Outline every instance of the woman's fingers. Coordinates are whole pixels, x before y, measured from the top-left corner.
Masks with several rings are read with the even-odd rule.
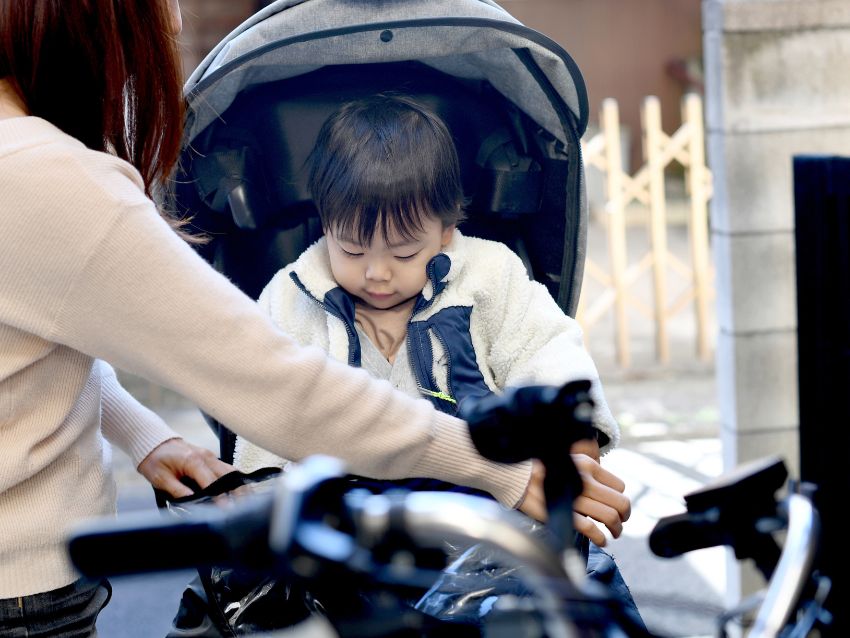
[[[579,498],[583,498],[598,503],[615,511],[620,521],[625,522],[630,518],[631,510],[631,504],[630,500],[626,495],[603,484],[592,481],[584,480],[582,493]]]
[[[573,508],[575,513],[602,524],[608,529],[613,537],[617,538],[622,534],[623,526],[623,520],[619,511],[613,507],[592,499],[580,495],[574,502]]]
[[[235,470],[233,466],[223,463],[210,450],[191,444],[180,438],[167,440],[152,450],[138,466],[138,471],[155,487],[166,491],[175,497],[187,496],[193,493],[191,489],[181,482],[181,478],[190,478],[202,488],[206,487],[221,476]]]
[[[622,535],[623,523],[630,518],[631,511],[630,499],[624,494],[625,484],[620,478],[604,468],[598,462],[585,455],[575,453],[572,457],[582,479],[583,487],[582,492],[574,501],[574,511],[577,516],[576,529],[596,542],[604,533],[596,523],[604,525],[615,539]]]

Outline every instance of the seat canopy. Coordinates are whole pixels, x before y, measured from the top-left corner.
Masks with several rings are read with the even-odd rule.
[[[194,217],[198,226],[214,237],[204,255],[252,297],[276,270],[292,260],[321,233],[306,185],[304,163],[323,121],[342,102],[368,93],[391,90],[408,93],[430,106],[446,121],[458,147],[465,193],[470,203],[465,233],[506,241],[524,259],[532,277],[546,284],[565,312],[575,314],[585,258],[586,207],[579,140],[588,120],[587,98],[582,75],[569,55],[554,41],[520,23],[490,0],[278,0],[251,17],[222,41],[191,75],[186,85],[188,115],[177,192],[178,208]]]

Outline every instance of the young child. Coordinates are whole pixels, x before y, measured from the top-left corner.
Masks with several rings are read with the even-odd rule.
[[[456,228],[465,216],[458,158],[450,132],[434,113],[407,96],[380,95],[346,103],[324,123],[310,158],[309,186],[325,235],[271,279],[258,301],[277,325],[302,344],[318,345],[333,357],[365,369],[399,389],[432,401],[439,409],[455,414],[461,401],[525,384],[559,384],[578,379],[591,379],[597,440],[581,440],[570,451],[584,481],[584,492],[574,503],[576,530],[591,540],[588,573],[607,571],[608,583],[640,617],[613,559],[598,548],[607,542],[596,520],[618,538],[631,509],[622,481],[599,465],[600,456],[619,443],[619,428],[605,401],[595,365],[583,345],[580,326],[560,309],[544,285],[531,280],[520,258],[502,243],[465,236]],[[246,472],[273,465],[286,468],[287,462],[242,438],[236,438],[235,465]],[[428,479],[373,481],[358,477],[365,486],[379,489],[400,484],[409,488],[470,490]]]
[[[323,125],[310,159],[309,183],[325,236],[272,278],[258,301],[280,327],[299,342],[319,346],[338,359],[363,368],[408,393],[430,399],[439,409],[455,414],[461,401],[526,383],[558,384],[577,379],[591,379],[598,441],[580,441],[571,451],[586,480],[585,494],[576,501],[576,529],[601,546],[606,537],[586,516],[605,524],[617,538],[630,506],[621,481],[598,466],[599,455],[613,448],[619,440],[619,428],[604,399],[596,368],[583,345],[581,331],[575,320],[564,314],[543,285],[530,279],[521,260],[502,243],[464,236],[456,227],[463,219],[463,198],[457,153],[450,133],[438,116],[406,96],[380,95],[345,104]],[[239,437],[235,450],[235,464],[246,472],[269,465],[285,466],[285,461]],[[425,479],[400,482],[411,488],[439,489],[456,488]],[[587,489],[587,480],[597,481],[599,490]]]

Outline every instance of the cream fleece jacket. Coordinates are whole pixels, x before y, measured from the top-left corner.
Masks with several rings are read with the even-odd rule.
[[[83,518],[113,512],[116,495],[101,430],[138,460],[173,432],[123,392],[102,360],[179,392],[233,431],[281,456],[296,460],[318,452],[342,457],[354,473],[380,478],[428,476],[489,491],[506,505],[515,506],[524,495],[531,464],[505,465],[489,462],[475,452],[463,422],[435,411],[426,400],[410,398],[365,373],[329,359],[321,349],[302,347],[283,334],[255,304],[206,263],[168,227],[144,193],[139,173],[123,160],[88,149],[41,118],[23,117],[0,120],[0,599],[50,590],[69,583],[77,577],[63,549],[67,524]]]
[[[470,308],[469,332],[474,351],[473,359],[486,385],[492,392],[500,393],[508,387],[529,384],[560,385],[578,378],[592,381],[591,394],[594,401],[594,426],[609,439],[600,449],[602,456],[618,445],[620,438],[619,426],[608,407],[596,367],[584,345],[580,325],[562,311],[543,284],[530,280],[521,260],[505,244],[464,235],[456,229],[450,242],[442,251],[452,265],[442,280],[447,284],[427,307],[411,317],[410,322],[424,321],[446,309]],[[258,303],[274,322],[300,343],[321,346],[336,360],[348,362],[350,348],[347,325],[315,302],[340,285],[333,278],[326,241],[323,237],[301,254],[297,260],[274,275],[261,294]],[[244,471],[252,471],[265,466],[285,466],[284,460],[238,437],[235,448],[235,464]],[[445,360],[439,364],[437,354],[428,364],[440,391],[451,395]],[[430,299],[434,287],[428,281],[424,294]],[[430,344],[435,354],[443,347],[438,340]],[[406,387],[417,388],[414,378]],[[293,272],[301,285],[292,280]],[[413,379],[413,368],[406,373]]]

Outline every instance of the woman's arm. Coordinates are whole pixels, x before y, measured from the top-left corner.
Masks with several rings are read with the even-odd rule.
[[[106,439],[128,454],[135,468],[155,448],[167,440],[180,437],[159,416],[139,402],[122,387],[112,367],[102,360],[95,360],[91,374],[100,379],[101,397],[101,428]]]
[[[180,480],[185,477],[190,478],[203,488],[235,468],[222,462],[210,451],[187,442],[167,426],[158,415],[141,404],[121,386],[111,366],[100,360],[95,360],[92,374],[100,376],[101,398],[101,427],[106,438],[127,453],[136,468],[155,488],[163,489],[176,497],[191,495],[193,491]]]
[[[511,507],[522,498],[530,477],[530,464],[508,465],[489,462],[476,453],[463,421],[438,413],[426,400],[410,398],[364,372],[330,360],[320,349],[300,347],[274,326],[252,301],[212,268],[172,232],[130,179],[131,171],[121,161],[103,156],[98,171],[81,172],[54,183],[46,174],[42,192],[25,194],[30,201],[25,218],[8,217],[1,226],[7,234],[0,256],[0,321],[68,346],[181,393],[225,426],[283,457],[297,460],[319,452],[344,458],[352,472],[378,478],[427,476],[486,490]],[[25,174],[57,168],[58,162],[29,167],[17,165]],[[95,178],[101,175],[122,182],[108,190]]]

